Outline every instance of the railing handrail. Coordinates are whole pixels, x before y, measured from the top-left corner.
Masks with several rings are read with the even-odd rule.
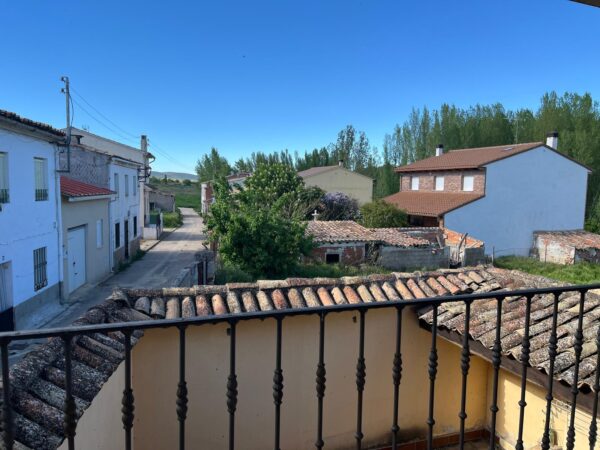
[[[161,328],[179,327],[189,325],[228,323],[256,319],[279,318],[302,315],[325,314],[333,312],[356,311],[385,308],[440,305],[444,303],[472,301],[513,297],[531,297],[542,294],[560,294],[568,292],[585,292],[596,289],[600,289],[600,283],[580,285],[569,285],[539,288],[532,288],[517,290],[506,290],[467,294],[447,295],[417,299],[404,300],[376,301],[367,303],[344,304],[327,306],[277,309],[266,311],[259,311],[190,317],[173,319],[160,319],[72,326],[32,330],[5,332],[0,333],[0,342],[6,342],[55,337],[74,336],[100,332],[130,331]]]

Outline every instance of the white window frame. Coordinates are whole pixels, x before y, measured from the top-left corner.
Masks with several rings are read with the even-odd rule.
[[[137,194],[137,178],[138,177],[134,176],[132,178],[132,195],[135,197]]]
[[[474,176],[472,175],[463,175],[462,182],[462,190],[466,192],[470,192],[474,191]]]
[[[35,201],[48,201],[49,197],[48,186],[48,159],[39,157],[34,157],[34,197]]]
[[[128,197],[129,195],[129,176],[128,174],[124,174],[124,179],[125,193],[125,197]]]
[[[119,195],[119,175],[118,173],[114,173],[114,181],[113,179],[114,189],[112,189],[116,192],[116,196],[118,199]]]
[[[445,177],[443,176],[434,176],[434,190],[437,191],[444,191],[445,183]]]
[[[0,204],[10,202],[9,180],[8,167],[8,154],[5,152],[0,152]]]
[[[411,176],[410,181],[410,189],[413,191],[418,191],[419,189],[419,176]]]
[[[99,249],[103,247],[103,219],[100,219],[96,221],[96,247]]]

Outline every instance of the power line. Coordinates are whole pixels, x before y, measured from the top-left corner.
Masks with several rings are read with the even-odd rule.
[[[149,146],[153,149],[155,150],[161,155],[170,161],[170,162],[179,166],[186,170],[189,170],[189,166],[182,163],[177,160],[171,156],[164,150],[160,147],[155,144],[150,140],[149,141]]]

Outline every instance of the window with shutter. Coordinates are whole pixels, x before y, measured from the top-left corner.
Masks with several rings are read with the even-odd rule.
[[[0,204],[5,203],[9,203],[9,195],[8,172],[8,156],[6,153],[0,152]]]
[[[35,201],[48,201],[48,178],[47,174],[48,170],[47,160],[42,158],[34,158],[35,180]]]
[[[48,285],[47,274],[47,254],[46,247],[42,247],[34,250],[33,252],[34,266],[34,290],[37,291]]]

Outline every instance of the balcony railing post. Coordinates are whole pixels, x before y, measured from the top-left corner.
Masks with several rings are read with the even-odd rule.
[[[280,439],[281,407],[283,395],[283,372],[281,367],[282,345],[282,318],[278,317],[276,320],[276,365],[273,378],[273,395],[275,406],[275,435],[274,450],[280,450]]]
[[[598,405],[600,386],[600,327],[598,327],[596,338],[596,350],[597,354],[596,361],[596,367],[595,378],[593,387],[594,393],[594,402],[593,404],[591,422],[589,432],[589,440],[590,450],[594,450],[597,438],[597,423]]]
[[[567,450],[573,450],[575,442],[575,417],[577,401],[577,397],[579,392],[578,384],[579,380],[579,370],[583,345],[583,316],[584,314],[586,291],[581,289],[580,294],[578,321],[574,342],[575,361],[574,370],[574,378],[571,387],[571,391],[572,395],[570,420],[567,435]]]
[[[64,407],[64,430],[68,445],[69,450],[73,450],[75,446],[74,440],[76,431],[76,410],[74,398],[72,392],[72,335],[68,334],[63,336],[65,359],[65,394],[66,392]]]
[[[493,379],[492,394],[492,404],[490,408],[491,414],[490,439],[489,448],[491,450],[495,450],[495,439],[497,414],[499,410],[498,405],[498,386],[499,370],[501,363],[501,354],[502,350],[501,339],[501,322],[503,298],[502,296],[497,299],[496,312],[495,337],[492,353]]]
[[[560,294],[555,292],[554,296],[552,322],[548,348],[549,362],[546,401],[545,423],[541,446],[542,450],[549,450],[550,446],[550,425],[553,396],[554,366],[557,353],[557,346],[558,342],[557,331],[558,311]]]
[[[316,373],[316,387],[318,403],[317,420],[318,420],[317,427],[317,438],[315,445],[317,449],[322,449],[324,445],[323,436],[323,399],[325,394],[326,380],[326,371],[324,361],[324,350],[325,328],[325,313],[321,312],[319,315],[320,319],[319,326],[319,360]]]
[[[392,450],[396,450],[398,443],[399,422],[398,419],[399,397],[399,388],[401,380],[402,370],[401,340],[402,332],[402,314],[403,308],[400,306],[396,308],[396,328],[395,351],[394,355],[392,377],[394,389],[393,400],[393,423],[391,431],[392,431]]]
[[[530,337],[529,335],[531,312],[532,294],[527,294],[526,299],[525,324],[523,340],[522,339],[521,360],[522,367],[521,386],[521,391],[520,400],[518,404],[520,408],[519,415],[518,437],[515,445],[516,450],[523,450],[523,440],[524,418],[526,404],[526,394],[527,372],[529,363],[530,345]]]
[[[124,330],[123,333],[125,337],[124,345],[125,347],[125,386],[123,391],[122,404],[122,420],[125,433],[125,450],[131,450],[132,446],[132,431],[134,416],[134,398],[131,383],[131,330]]]
[[[3,440],[4,446],[7,449],[12,450],[14,445],[13,423],[10,393],[9,361],[9,353],[8,346],[11,340],[3,339],[0,343],[2,363],[2,384],[3,396],[2,419]]]
[[[234,450],[235,446],[235,414],[237,406],[238,388],[236,369],[236,329],[237,321],[233,320],[230,323],[230,371],[227,384],[227,404],[229,416],[229,450]]]
[[[185,373],[186,359],[186,326],[179,326],[179,380],[177,390],[176,411],[179,424],[179,449],[184,450],[185,446],[185,423],[187,415],[188,405],[188,393]]]
[[[363,393],[366,380],[366,366],[364,354],[365,326],[365,318],[366,310],[359,310],[359,316],[360,320],[359,325],[359,352],[357,361],[356,372],[357,400],[357,426],[355,435],[356,441],[356,446],[357,450],[361,450],[363,437],[362,428]]]
[[[433,450],[433,428],[435,423],[434,414],[434,405],[435,383],[436,379],[438,362],[437,349],[437,333],[438,311],[438,306],[437,304],[433,306],[433,316],[431,334],[432,334],[431,343],[431,348],[429,358],[429,365],[428,370],[430,382],[429,397],[429,403],[427,425],[428,425],[427,448],[429,450]]]
[[[461,409],[459,414],[460,422],[459,444],[459,448],[463,450],[464,446],[465,422],[467,416],[466,411],[466,400],[467,382],[470,365],[470,347],[469,342],[471,307],[471,302],[467,301],[465,305],[465,319],[463,341],[461,355],[462,386],[461,389]]]

